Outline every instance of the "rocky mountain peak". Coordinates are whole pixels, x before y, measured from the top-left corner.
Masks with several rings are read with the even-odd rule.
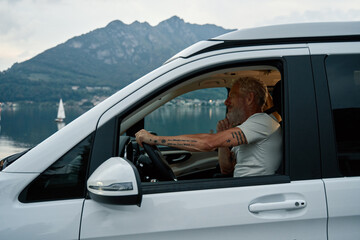
[[[57,101],[61,97],[76,100],[93,97],[95,94],[108,96],[114,92],[127,85],[141,76],[161,65],[162,63],[181,50],[198,41],[212,38],[230,31],[214,25],[200,25],[187,23],[178,16],[174,16],[153,27],[149,23],[136,21],[130,24],[126,24],[119,20],[112,21],[106,27],[97,29],[85,34],[74,37],[63,43],[44,52],[25,62],[17,64],[4,73],[0,75],[0,102],[13,101]],[[91,92],[87,89],[101,89],[96,92]],[[18,89],[13,91],[10,89]]]
[[[126,25],[126,24],[119,20],[115,20],[111,22],[104,28],[113,28],[122,27]]]

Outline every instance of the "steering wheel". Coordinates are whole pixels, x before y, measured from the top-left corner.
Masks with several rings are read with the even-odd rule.
[[[157,172],[157,179],[161,181],[177,181],[176,177],[174,173],[164,158],[159,149],[156,145],[151,145],[144,143],[143,142],[143,146],[145,151],[148,155],[152,162]]]

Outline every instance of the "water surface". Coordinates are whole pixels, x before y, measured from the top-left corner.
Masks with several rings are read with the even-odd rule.
[[[55,122],[57,111],[57,107],[41,107],[33,105],[28,105],[15,108],[2,109],[0,112],[0,159],[12,154],[16,153],[35,146],[54,133],[60,128],[69,123],[85,112],[86,110],[78,108],[67,108],[65,105],[66,117],[65,123],[61,124]],[[173,135],[197,133],[206,133],[213,132],[216,128],[216,123],[225,116],[225,107],[213,106],[164,106],[155,111],[145,118],[145,129],[155,132],[159,135]]]

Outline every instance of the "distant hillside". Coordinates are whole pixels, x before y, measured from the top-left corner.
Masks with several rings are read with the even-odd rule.
[[[42,53],[27,61],[15,64],[8,70],[0,73],[0,102],[15,101],[32,101],[36,102],[51,101],[57,101],[61,97],[66,100],[78,101],[85,98],[90,100],[94,96],[108,96],[150,71],[156,68],[176,53],[197,41],[204,40],[226,33],[230,31],[214,25],[204,25],[190,24],[175,16],[158,24],[155,28],[147,23],[135,22],[131,24],[125,24],[118,20],[111,22],[107,26],[73,38],[61,44]]]

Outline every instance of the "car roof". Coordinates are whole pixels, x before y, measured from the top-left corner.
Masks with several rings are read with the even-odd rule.
[[[213,38],[213,40],[235,41],[244,40],[276,39],[303,38],[325,37],[340,36],[345,36],[360,35],[360,22],[319,22],[317,23],[300,23],[277,25],[260,27],[243,29],[235,31]]]
[[[319,22],[317,23],[300,23],[277,25],[243,29],[224,34],[206,41],[199,42],[185,49],[167,61],[168,62],[178,58],[186,58],[203,53],[223,49],[235,47],[250,46],[262,45],[279,44],[304,43],[325,42],[356,41],[360,41],[360,22]]]

